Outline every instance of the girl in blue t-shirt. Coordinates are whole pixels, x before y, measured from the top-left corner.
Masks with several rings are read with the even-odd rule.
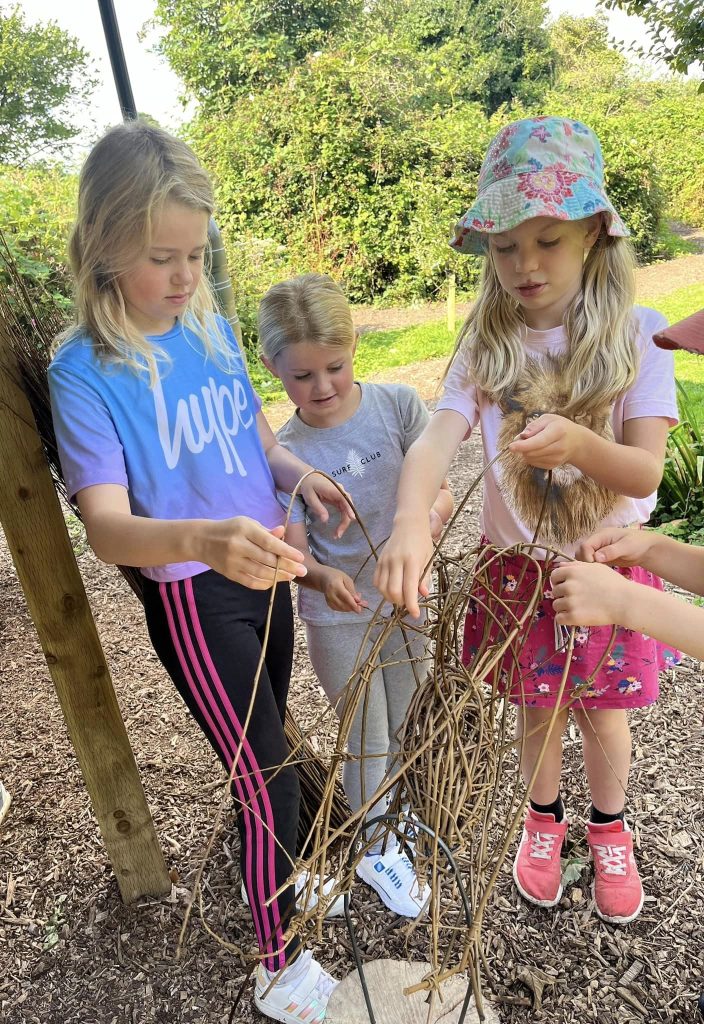
[[[283,726],[292,660],[293,636],[289,581],[306,574],[302,554],[283,540],[284,513],[275,491],[291,492],[310,467],[279,445],[265,419],[229,325],[217,315],[203,267],[213,196],[209,178],[185,143],[152,126],[138,121],[112,128],[93,148],[80,175],[78,215],[69,246],[76,287],[76,323],[60,340],[48,373],[59,452],[69,493],[78,502],[92,548],[104,562],[140,567],[143,574],[145,614],[153,647],[205,735],[229,772],[235,762],[232,789],[238,811],[242,876],[262,957],[256,980],[255,1001],[260,1011],[275,1020],[311,1024],[322,1021],[335,980],[285,932],[296,902],[293,885],[271,899],[292,872],[298,823],[299,787],[295,766],[277,770],[289,754]],[[326,521],[325,502],[338,508],[340,537],[350,521],[350,509],[333,484],[318,475],[305,481],[300,490],[309,509]],[[275,591],[268,643],[256,692],[253,685],[259,665],[272,587]]]

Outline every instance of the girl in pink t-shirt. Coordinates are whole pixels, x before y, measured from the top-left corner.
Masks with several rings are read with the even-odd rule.
[[[458,223],[452,244],[457,250],[486,256],[479,296],[463,328],[442,397],[428,427],[407,454],[401,476],[393,532],[378,565],[374,583],[386,597],[419,615],[418,594],[428,595],[420,574],[432,555],[427,513],[459,444],[480,424],[486,464],[482,525],[485,540],[499,549],[538,541],[532,554],[544,560],[547,548],[569,555],[597,528],[639,526],[649,518],[662,472],[668,427],[677,419],[672,356],[649,343],[653,333],[664,325],[657,312],[633,307],[633,262],[627,230],[604,192],[602,151],[594,133],[579,121],[539,116],[511,123],[494,138],[480,171],[478,200]],[[513,874],[521,895],[538,906],[553,906],[562,896],[560,853],[568,825],[560,793],[562,738],[571,702],[582,735],[585,767],[592,803],[586,836],[594,859],[596,908],[603,920],[623,924],[636,918],[644,899],[623,810],[632,749],[626,709],[651,704],[658,696],[658,671],[676,655],[635,631],[619,630],[609,655],[611,628],[578,629],[562,704],[540,764],[538,755],[560,690],[567,646],[555,622],[550,592],[547,588],[517,662],[506,656],[502,674],[504,687],[517,707],[522,772],[531,800]],[[466,620],[464,658],[469,664],[484,636],[487,599],[523,608],[538,576],[533,561],[511,553],[491,560],[480,574]],[[643,568],[621,570],[630,578],[660,589],[661,581]],[[489,623],[492,640],[500,630]]]

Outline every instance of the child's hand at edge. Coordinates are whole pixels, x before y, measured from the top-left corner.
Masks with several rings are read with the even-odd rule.
[[[354,582],[348,575],[340,570],[327,568],[323,590],[327,605],[334,611],[360,613],[364,608],[368,608],[368,603],[362,599],[361,594],[356,590]]]
[[[629,566],[644,565],[648,554],[652,547],[654,540],[653,534],[646,530],[631,528],[607,528],[591,536],[581,543],[577,551],[577,558],[584,562],[596,562],[611,565]]]
[[[340,515],[340,521],[334,534],[336,539],[341,538],[350,524],[356,518],[350,505],[346,499],[348,496],[343,489],[342,494],[337,486],[325,477],[318,474],[312,474],[305,479],[300,488],[299,492],[310,512],[323,523],[327,522],[329,518],[329,512],[325,507],[326,503],[336,508]]]
[[[631,590],[637,585],[626,579],[607,565],[581,562],[571,562],[562,564],[552,571],[550,579],[556,621],[558,625],[587,626],[626,625],[627,611],[632,597]]]

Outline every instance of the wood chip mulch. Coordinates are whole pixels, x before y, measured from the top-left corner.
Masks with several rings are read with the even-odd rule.
[[[78,558],[162,847],[175,880],[170,897],[123,906],[94,819],[46,666],[4,540],[0,538],[0,777],[14,797],[0,837],[0,1021],[15,1024],[225,1024],[247,966],[219,946],[195,918],[182,962],[173,958],[191,884],[217,810],[222,773],[214,756],[183,708],[150,647],[138,602],[115,571],[98,563],[88,550]],[[660,703],[632,717],[634,755],[629,811],[647,895],[642,915],[630,928],[614,928],[601,923],[593,911],[583,823],[587,800],[578,739],[573,730],[566,737],[564,790],[572,823],[569,862],[574,877],[557,909],[543,911],[527,906],[516,893],[506,864],[486,918],[485,940],[500,1020],[517,1024],[540,1018],[558,1024],[695,1021],[696,998],[704,983],[704,681],[700,664],[687,661],[664,679]],[[205,912],[211,929],[249,948],[253,931],[239,895],[238,844],[227,820],[205,874]],[[352,903],[365,956],[424,959],[427,936],[421,927],[407,937],[403,923],[391,918],[371,892],[358,885]],[[298,626],[292,703],[303,723],[323,707]],[[351,947],[343,922],[327,926],[316,954],[340,977],[352,969]],[[477,472],[482,452],[477,438],[464,447],[452,470],[451,485],[459,496]],[[243,1024],[262,1020],[252,1007],[250,986],[235,1018]],[[461,520],[468,541],[475,536],[479,497]]]

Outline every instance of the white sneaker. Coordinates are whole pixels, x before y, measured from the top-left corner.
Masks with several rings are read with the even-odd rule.
[[[10,794],[0,781],[0,822],[1,824],[9,809],[12,799]]]
[[[267,991],[274,976],[267,971],[261,963],[257,968],[254,1001],[258,1010],[267,1017],[285,1024],[321,1024],[325,1020],[328,1001],[337,984],[336,980],[314,960],[310,951],[306,951],[282,971],[274,985]]]
[[[315,887],[304,909],[303,902],[303,891],[307,888],[308,873],[304,871],[295,883],[296,907],[299,912],[312,910],[317,906],[319,885]],[[325,914],[325,919],[339,917],[344,914],[344,894],[339,894],[328,907]],[[334,887],[335,879],[328,879],[323,886],[323,897],[327,897]],[[242,882],[241,889],[242,899],[246,906],[250,905],[244,882]]]
[[[356,874],[377,892],[385,905],[398,915],[415,919],[422,913],[431,893],[430,886],[424,885],[421,889],[412,864],[408,857],[396,845],[388,847],[385,853],[366,854],[356,868]]]

